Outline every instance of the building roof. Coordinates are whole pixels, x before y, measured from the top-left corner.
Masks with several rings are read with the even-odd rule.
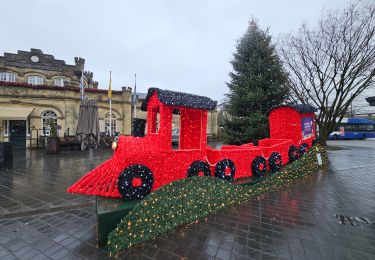
[[[26,83],[20,82],[10,82],[0,81],[0,86],[15,87],[20,87],[34,89],[42,89],[58,91],[64,91],[69,90],[77,92],[81,92],[79,87],[71,86],[61,86],[63,87],[58,86],[42,85],[34,85]],[[108,93],[108,90],[103,89],[91,88],[86,88],[85,86],[84,91],[87,92]],[[122,91],[114,90],[112,90],[112,94],[122,94]]]
[[[18,50],[17,54],[13,53],[4,53],[4,56],[0,56],[0,57],[4,59],[4,66],[11,66],[21,68],[29,68],[41,70],[54,71],[63,72],[64,67],[70,67],[74,68],[77,67],[79,72],[80,70],[77,65],[68,65],[62,60],[57,59],[52,55],[43,53],[43,50],[31,48],[30,52],[28,51],[24,51]],[[33,62],[30,57],[35,57],[39,60]],[[81,59],[83,63],[84,65],[84,59]]]
[[[143,100],[147,97],[147,93],[135,92],[137,93],[132,93],[132,102],[134,102],[134,98],[136,94],[137,97],[137,101]]]
[[[142,104],[141,108],[143,111],[147,111],[147,106],[148,102],[152,95],[155,91],[157,92],[159,101],[166,105],[173,106],[193,108],[197,109],[210,110],[214,110],[216,107],[216,102],[207,97],[196,95],[179,92],[167,90],[163,90],[158,88],[149,88],[147,95]]]
[[[306,104],[286,104],[282,105],[276,106],[270,109],[268,113],[269,113],[273,110],[282,107],[288,107],[292,108],[296,110],[300,113],[313,113],[318,111],[316,107]]]
[[[366,100],[369,104],[371,106],[375,106],[375,96],[371,96],[373,97],[367,97]]]
[[[70,85],[76,85],[80,84],[81,77],[85,62],[85,59],[78,57],[74,57],[74,65],[69,65],[63,60],[56,59],[52,54],[45,54],[42,50],[31,48],[30,51],[22,51],[20,50],[16,53],[10,53],[4,52],[4,56],[0,56],[0,72],[6,72],[10,70],[10,72],[18,74],[23,70],[33,69],[34,70],[38,70],[44,77],[48,78],[51,76],[63,76],[65,80],[71,81]],[[90,86],[94,88],[98,88],[98,82],[93,80],[93,73],[89,71],[84,71],[84,81],[85,85]]]

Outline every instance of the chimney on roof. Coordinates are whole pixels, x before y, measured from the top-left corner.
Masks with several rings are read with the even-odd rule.
[[[93,72],[89,71],[85,71],[84,74],[87,76],[92,78],[93,76]]]
[[[86,60],[80,57],[76,57],[74,58],[75,64],[75,66],[79,67],[81,70],[84,68],[85,61]]]
[[[43,54],[42,50],[39,49],[31,48],[30,52],[32,53]]]

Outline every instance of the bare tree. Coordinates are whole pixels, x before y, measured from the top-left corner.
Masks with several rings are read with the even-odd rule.
[[[280,55],[289,74],[290,85],[292,94],[291,99],[302,103],[315,105],[319,110],[318,120],[320,143],[324,146],[329,135],[336,127],[350,107],[351,102],[365,90],[375,85],[374,79],[375,73],[375,5],[373,1],[360,1],[351,4],[346,8],[342,10],[325,12],[315,28],[311,28],[306,25],[302,25],[297,34],[288,34],[281,40]]]

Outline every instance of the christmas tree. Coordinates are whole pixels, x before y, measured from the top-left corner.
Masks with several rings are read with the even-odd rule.
[[[229,74],[231,79],[229,83],[227,83],[229,90],[227,107],[229,116],[225,121],[223,137],[225,142],[231,144],[240,144],[250,142],[255,142],[269,135],[268,119],[267,112],[271,107],[279,105],[285,100],[288,95],[287,75],[284,70],[268,31],[260,29],[256,20],[251,20],[248,29],[238,42],[236,48],[236,52],[232,61],[233,71]]]

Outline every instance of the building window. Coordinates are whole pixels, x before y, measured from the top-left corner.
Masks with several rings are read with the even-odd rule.
[[[64,78],[55,78],[54,80],[54,84],[55,86],[59,86],[63,87],[64,85]]]
[[[9,121],[7,120],[3,120],[4,124],[4,136],[8,136],[9,130]]]
[[[111,115],[110,113],[107,113],[105,116],[105,133],[109,135],[111,130],[112,136],[116,131],[116,118],[113,112]]]
[[[27,136],[30,136],[31,132],[30,125],[30,117],[28,117],[26,123],[26,130]]]
[[[43,135],[49,136],[50,134],[50,126],[49,121],[50,123],[51,119],[55,126],[57,126],[57,115],[55,112],[51,111],[47,110],[49,111],[44,111],[41,115],[42,123]]]
[[[28,76],[28,84],[35,85],[42,85],[44,81],[43,78],[43,77],[35,75],[31,75],[33,76]]]
[[[0,81],[13,82],[17,81],[16,80],[16,75],[13,73],[5,72],[1,72],[0,75]]]

